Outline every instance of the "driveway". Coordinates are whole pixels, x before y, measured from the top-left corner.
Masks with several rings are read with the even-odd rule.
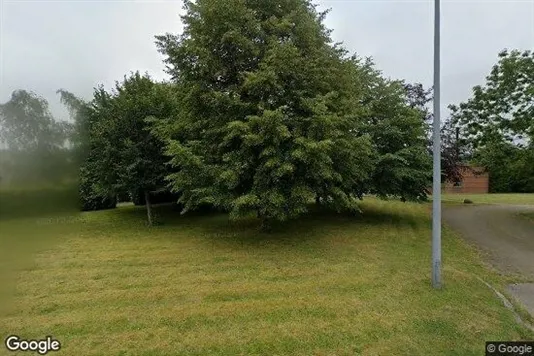
[[[477,246],[487,253],[492,264],[499,270],[506,273],[516,273],[534,282],[534,223],[517,215],[522,212],[534,212],[534,206],[508,205],[463,205],[459,206],[444,206],[442,215],[445,223],[452,228],[462,234],[464,238]],[[524,304],[527,309],[534,317],[534,283],[511,285],[509,291]]]

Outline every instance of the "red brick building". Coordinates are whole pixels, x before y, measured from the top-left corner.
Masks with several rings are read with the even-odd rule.
[[[489,174],[485,172],[483,168],[473,166],[465,165],[461,167],[462,177],[461,181],[453,183],[448,183],[444,184],[442,189],[443,193],[454,193],[475,194],[488,193],[489,189]]]

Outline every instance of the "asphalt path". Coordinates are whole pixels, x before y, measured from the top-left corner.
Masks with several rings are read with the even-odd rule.
[[[498,270],[504,273],[518,274],[534,282],[534,222],[519,215],[523,212],[534,212],[534,206],[510,205],[461,205],[457,206],[444,206],[442,215],[444,222],[459,233],[467,240],[486,252],[491,264]],[[510,286],[508,291],[521,302],[534,317],[534,283],[524,283]]]

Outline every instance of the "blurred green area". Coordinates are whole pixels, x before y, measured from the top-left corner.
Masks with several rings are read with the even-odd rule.
[[[57,246],[57,242],[65,236],[65,230],[70,224],[58,224],[58,221],[71,221],[79,215],[80,208],[79,187],[76,177],[77,163],[64,154],[56,156],[52,155],[51,160],[34,160],[35,164],[29,164],[29,155],[18,154],[26,159],[17,160],[7,154],[6,149],[2,153],[3,164],[0,165],[0,239],[0,307],[1,311],[10,305],[9,301],[15,290],[17,272],[30,268],[34,261],[35,254],[45,250],[53,249]]]
[[[34,187],[26,186],[0,187],[0,303],[2,311],[10,305],[10,300],[15,289],[17,272],[30,268],[34,261],[35,254],[45,250],[53,249],[64,236],[66,227],[73,228],[73,224],[58,224],[58,221],[74,221],[79,214],[78,191],[77,184],[71,183],[52,187],[48,186]]]
[[[0,220],[5,220],[17,218],[40,217],[50,217],[58,214],[73,213],[79,210],[79,199],[78,186],[76,182],[54,186],[28,187],[0,187]]]

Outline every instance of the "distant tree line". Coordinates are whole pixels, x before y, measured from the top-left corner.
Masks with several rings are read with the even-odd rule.
[[[322,24],[327,12],[320,12],[307,0],[261,1],[255,0],[199,0],[185,2],[184,30],[181,35],[168,34],[156,36],[156,46],[165,58],[170,82],[155,82],[148,74],[130,73],[110,91],[98,86],[88,102],[65,90],[57,91],[70,111],[73,122],[63,125],[52,119],[42,98],[24,91],[15,92],[10,101],[0,107],[3,141],[11,148],[19,147],[21,135],[27,138],[25,147],[33,147],[31,136],[26,135],[27,119],[42,133],[40,146],[69,151],[70,161],[77,162],[82,210],[93,210],[115,207],[117,200],[130,200],[146,205],[148,223],[153,224],[152,203],[173,200],[184,213],[207,206],[228,212],[232,218],[254,215],[261,219],[263,228],[268,229],[272,222],[292,219],[306,212],[311,202],[339,211],[358,211],[358,200],[367,194],[417,201],[425,200],[431,183],[431,152],[430,125],[432,117],[427,107],[433,93],[421,85],[385,78],[370,59],[351,55],[338,43],[333,43],[328,29]],[[493,191],[533,191],[532,116],[532,52],[503,52],[486,88],[475,88],[474,98],[452,109],[452,118],[443,128],[442,164],[444,181],[458,179],[458,162],[476,162],[490,169]],[[494,171],[506,161],[515,178],[499,178]],[[36,112],[26,117],[29,108]],[[513,132],[518,140],[508,139]]]

